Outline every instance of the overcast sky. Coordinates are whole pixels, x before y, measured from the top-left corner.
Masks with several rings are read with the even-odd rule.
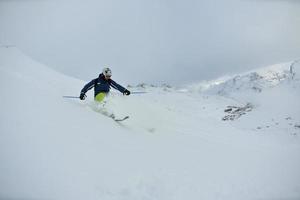
[[[266,65],[293,60],[300,58],[300,3],[295,0],[286,1],[282,0],[88,0],[84,1],[52,0],[0,0],[0,43],[16,45],[21,50],[35,59],[66,74],[85,80],[89,80],[97,76],[105,65],[110,66],[113,72],[113,78],[118,82],[126,84],[134,84],[142,82],[158,84],[163,83],[168,83],[176,85],[214,78],[229,73],[235,73]]]

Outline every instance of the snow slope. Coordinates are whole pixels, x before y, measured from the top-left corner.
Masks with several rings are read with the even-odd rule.
[[[294,79],[299,81],[299,77],[296,71],[299,71],[299,60],[296,61],[278,64],[246,72],[242,74],[238,74],[229,76],[229,75],[222,77],[218,79],[195,84],[188,88],[195,91],[204,92],[210,94],[229,95],[233,93],[239,93],[242,91],[250,91],[259,93],[266,89],[275,87],[285,81]]]
[[[263,90],[259,92],[245,89],[245,84],[253,85],[246,77],[250,74],[240,75],[243,84],[239,84],[240,90],[234,89],[227,83],[233,83],[232,78],[228,77],[221,93],[219,88],[205,86],[208,90],[199,92],[198,88],[204,88],[203,83],[179,89],[167,87],[131,87],[131,91],[142,90],[147,94],[123,96],[117,92],[113,92],[108,106],[118,115],[130,115],[130,119],[121,123],[117,123],[95,111],[91,92],[87,93],[89,97],[85,102],[74,99],[63,99],[62,95],[77,95],[85,82],[58,73],[29,58],[14,47],[0,49],[0,77],[1,83],[0,111],[0,199],[45,199],[112,200],[117,199],[132,200],[149,199],[153,200],[212,199],[300,199],[300,148],[299,131],[300,117],[298,64],[294,65],[293,77],[288,76],[274,84],[266,85],[260,78],[258,82]],[[227,113],[223,111],[230,106],[242,107],[248,103],[252,104],[251,111],[246,112],[234,120],[225,121],[221,120]],[[286,74],[289,63],[270,68]],[[211,85],[217,85],[215,80]]]

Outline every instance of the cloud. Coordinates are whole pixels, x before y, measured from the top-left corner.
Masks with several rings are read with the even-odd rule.
[[[288,2],[295,3],[299,3],[299,0],[247,0],[250,1],[254,1],[269,2],[285,2],[283,3]]]
[[[25,3],[3,4],[0,8],[0,41],[10,41],[10,44],[15,44],[34,58],[69,75],[87,80],[98,75],[104,65],[109,65],[113,69],[114,77],[122,82],[134,83],[143,82],[156,83],[168,82],[175,84],[213,78],[228,73],[238,72],[265,65],[299,58],[300,54],[299,27],[300,12],[298,4],[271,4],[265,1],[204,1],[189,0],[185,1],[173,0],[159,0],[147,1],[133,0],[123,1],[119,0],[99,1],[90,0],[85,2],[79,1],[37,1]]]

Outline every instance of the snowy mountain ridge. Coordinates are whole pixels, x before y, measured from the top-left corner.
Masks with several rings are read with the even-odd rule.
[[[273,65],[255,70],[232,76],[225,76],[215,80],[202,82],[197,84],[193,84],[192,86],[188,86],[188,90],[194,92],[200,92],[209,94],[228,95],[232,94],[232,93],[249,91],[256,92],[261,92],[265,89],[271,88],[283,83],[287,81],[295,79],[295,81],[299,81],[299,73],[300,69],[298,60],[290,62]]]
[[[277,64],[253,70],[239,74],[231,76],[227,75],[214,80],[206,81],[202,81],[198,83],[191,84],[181,87],[174,87],[168,84],[163,84],[159,86],[155,85],[150,85],[145,83],[141,83],[136,86],[128,86],[131,88],[141,91],[146,91],[159,90],[167,92],[172,92],[177,91],[181,92],[207,94],[213,95],[230,96],[235,94],[249,92],[260,93],[271,88],[284,84],[291,84],[289,85],[297,84],[300,80],[300,60],[296,60],[294,61]]]

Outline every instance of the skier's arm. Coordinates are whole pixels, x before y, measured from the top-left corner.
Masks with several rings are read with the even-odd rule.
[[[86,84],[81,91],[81,94],[85,94],[86,92],[94,87],[96,79],[93,79],[93,80]]]
[[[111,80],[110,83],[111,86],[115,89],[121,92],[122,93],[124,93],[127,89],[120,85],[115,82],[116,81]]]

